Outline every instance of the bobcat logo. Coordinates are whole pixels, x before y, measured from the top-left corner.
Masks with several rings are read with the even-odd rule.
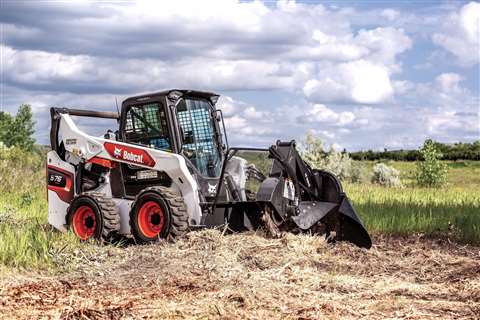
[[[216,193],[217,186],[216,185],[212,185],[208,184],[208,193],[212,194]]]
[[[122,150],[121,148],[117,148],[115,145],[114,150],[114,157],[118,158],[119,156],[120,158]]]

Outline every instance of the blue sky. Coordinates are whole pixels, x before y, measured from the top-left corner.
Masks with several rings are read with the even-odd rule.
[[[14,113],[20,103],[32,104],[36,122],[36,138],[41,143],[48,143],[49,107],[62,106],[115,110],[115,96],[120,101],[130,95],[170,88],[190,88],[214,91],[222,95],[219,105],[224,111],[231,145],[266,146],[280,138],[302,140],[308,131],[320,137],[326,144],[350,150],[416,148],[428,137],[445,142],[480,140],[479,90],[480,32],[480,3],[455,1],[337,1],[241,1],[227,0],[205,1],[57,1],[4,1],[0,1],[1,44],[1,110]],[[92,134],[101,134],[112,123],[80,121],[81,127]]]

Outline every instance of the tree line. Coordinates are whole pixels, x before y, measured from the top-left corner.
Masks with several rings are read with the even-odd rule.
[[[434,148],[440,152],[442,160],[450,160],[454,161],[459,160],[480,160],[480,139],[471,143],[465,143],[461,142],[450,144],[432,141]],[[357,160],[369,160],[373,161],[382,160],[409,161],[417,161],[423,158],[419,150],[389,150],[385,149],[382,151],[374,151],[370,150],[366,151],[351,152],[349,153],[352,159]]]

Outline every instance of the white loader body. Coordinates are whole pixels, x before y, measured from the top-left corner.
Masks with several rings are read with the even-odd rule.
[[[75,186],[75,165],[82,161],[86,163],[93,162],[98,163],[104,161],[119,162],[147,169],[165,172],[172,181],[172,188],[181,193],[187,209],[189,224],[193,226],[201,223],[202,214],[197,183],[189,171],[184,158],[180,155],[139,145],[91,136],[81,131],[76,125],[69,114],[58,114],[61,118],[59,123],[58,136],[59,142],[63,142],[64,147],[69,161],[63,161],[55,151],[49,151],[47,158],[47,165],[49,169],[54,169],[68,175],[71,180],[59,187],[48,186],[48,220],[55,228],[64,231],[67,223],[66,218],[69,202],[76,193]],[[129,214],[133,200],[113,198],[119,210],[121,225],[120,234],[130,234]],[[103,193],[111,198],[111,185],[109,174],[105,174],[104,181],[95,191]],[[53,175],[49,179],[56,179]]]

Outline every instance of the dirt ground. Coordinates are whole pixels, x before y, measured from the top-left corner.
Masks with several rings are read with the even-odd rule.
[[[77,252],[76,265],[71,271],[56,276],[27,273],[17,274],[4,274],[0,279],[0,318],[45,319],[212,319],[336,319],[340,318],[353,319],[480,319],[480,247],[462,246],[444,241],[423,239],[419,237],[406,239],[374,237],[374,248],[368,251],[345,243],[331,245],[316,237],[287,235],[280,239],[267,239],[259,235],[247,234],[222,236],[220,231],[191,232],[187,237],[176,242],[145,246],[131,246],[120,248],[108,246],[99,248],[96,254]]]

